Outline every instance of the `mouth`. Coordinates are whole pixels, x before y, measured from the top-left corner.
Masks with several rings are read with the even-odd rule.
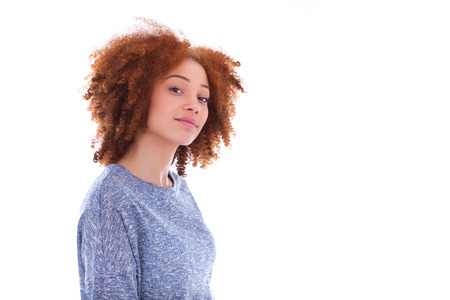
[[[194,119],[186,117],[181,117],[183,118],[178,118],[174,119],[176,120],[180,123],[186,127],[193,129],[194,128],[198,127],[198,125],[196,121]]]

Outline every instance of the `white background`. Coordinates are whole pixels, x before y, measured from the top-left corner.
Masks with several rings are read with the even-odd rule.
[[[0,267],[2,278],[0,299],[79,299],[76,247],[76,229],[81,201],[90,184],[102,169],[92,162],[93,150],[88,146],[96,131],[82,97],[83,78],[89,71],[89,54],[115,34],[126,31],[138,16],[154,18],[174,29],[181,29],[194,45],[204,45],[221,49],[242,63],[240,70],[247,92],[239,101],[235,126],[237,133],[232,150],[222,150],[222,159],[206,170],[189,169],[187,179],[208,224],[216,239],[218,249],[212,287],[218,299],[450,299],[449,181],[450,177],[450,103],[450,10],[446,1],[330,1],[240,1],[18,1],[0,6],[1,129],[1,244]]]

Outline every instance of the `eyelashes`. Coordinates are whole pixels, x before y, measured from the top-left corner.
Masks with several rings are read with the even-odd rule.
[[[168,89],[173,93],[178,95],[182,94],[182,90],[179,88],[175,86],[171,87]],[[210,102],[210,98],[204,97],[198,97],[197,99],[202,102],[206,103]]]
[[[210,98],[203,97],[199,97],[198,100],[199,100],[206,103],[210,102]]]
[[[168,89],[170,90],[170,91],[177,94],[181,94],[182,91],[180,91],[182,90],[176,87],[172,87]]]

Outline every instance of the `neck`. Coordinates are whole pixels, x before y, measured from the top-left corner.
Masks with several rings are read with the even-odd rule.
[[[167,142],[167,141],[155,135],[147,133],[142,133],[137,136],[134,143],[129,148],[125,154],[117,163],[125,167],[135,176],[145,181],[164,187],[170,187],[174,185],[169,178],[168,173],[178,146]]]

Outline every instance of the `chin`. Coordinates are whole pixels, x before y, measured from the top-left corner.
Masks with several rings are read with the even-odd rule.
[[[192,140],[188,141],[179,143],[180,146],[188,146],[192,144],[194,140]]]
[[[188,133],[184,132],[180,133],[180,132],[171,136],[170,140],[175,144],[179,146],[188,146],[192,144],[200,134],[200,131],[196,132],[192,132]]]
[[[179,138],[176,140],[176,144],[182,146],[188,146],[192,144],[195,140],[197,137],[196,135],[195,137],[183,138]]]

